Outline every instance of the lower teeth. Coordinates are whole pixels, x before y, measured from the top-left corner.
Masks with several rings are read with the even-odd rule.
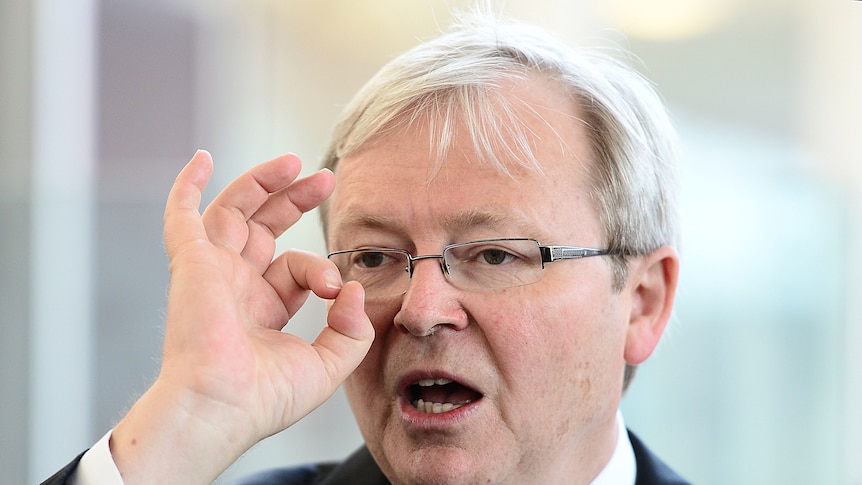
[[[465,403],[461,404],[445,403],[438,403],[426,402],[421,399],[419,399],[412,404],[421,412],[432,414],[437,414],[447,412],[462,407]]]

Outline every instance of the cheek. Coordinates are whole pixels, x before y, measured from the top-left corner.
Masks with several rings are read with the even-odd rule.
[[[557,329],[562,323],[553,306],[522,304],[531,299],[521,297],[503,298],[491,306],[485,318],[477,318],[501,376],[509,390],[518,393],[534,393],[541,388],[550,387],[555,377],[560,358],[571,345],[568,336],[565,342],[559,340]],[[529,383],[530,390],[525,389],[524,383]]]
[[[382,380],[384,364],[384,358],[394,326],[393,321],[394,316],[398,309],[398,305],[366,301],[366,312],[375,329],[375,338],[371,348],[360,365],[345,382],[345,389],[352,404],[371,403],[375,398],[380,399],[383,395],[382,390],[383,384]]]
[[[374,394],[371,388],[377,388],[373,380],[376,373],[374,369],[378,367],[375,364],[377,357],[369,352],[365,359],[360,365],[344,382],[344,389],[351,406],[356,414],[360,416],[360,407],[366,405]]]
[[[483,329],[502,376],[511,390],[517,394],[529,394],[531,399],[542,394],[549,406],[571,406],[573,398],[577,400],[604,391],[616,382],[615,374],[623,369],[624,332],[620,330],[617,316],[596,310],[604,307],[566,295],[549,304],[536,305],[524,304],[496,304],[488,315],[489,329]],[[533,296],[505,299],[501,301],[546,301]]]
[[[383,385],[379,378],[381,374],[379,362],[380,354],[372,349],[361,364],[348,378],[343,385],[349,403],[361,432],[366,440],[373,440],[376,430],[382,429],[381,423],[384,418],[381,414],[387,408],[382,400],[383,396],[382,389]]]
[[[380,300],[366,299],[365,306],[365,311],[372,323],[378,336],[386,334],[394,325],[394,319],[401,306],[401,299]]]

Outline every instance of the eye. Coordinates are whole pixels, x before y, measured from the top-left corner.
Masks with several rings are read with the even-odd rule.
[[[354,262],[355,265],[365,268],[376,268],[385,264],[387,259],[392,259],[392,257],[387,255],[382,252],[376,252],[369,251],[365,252],[361,252],[357,253]]]
[[[476,255],[481,261],[491,265],[500,265],[510,261],[516,256],[502,249],[483,249]]]
[[[500,243],[485,243],[469,244],[453,248],[449,254],[453,257],[451,262],[457,264],[469,264],[485,266],[493,266],[508,265],[523,260],[523,256],[515,249]]]

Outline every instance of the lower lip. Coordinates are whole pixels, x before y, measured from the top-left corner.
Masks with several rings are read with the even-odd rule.
[[[428,430],[446,428],[462,423],[468,418],[477,412],[480,406],[481,399],[469,403],[450,411],[439,413],[425,413],[420,411],[405,399],[401,398],[400,404],[402,420],[410,426]]]

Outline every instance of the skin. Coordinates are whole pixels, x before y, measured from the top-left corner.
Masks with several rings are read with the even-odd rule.
[[[408,290],[401,298],[366,302],[366,311],[377,335],[363,364],[344,382],[347,394],[368,447],[388,478],[396,484],[497,483],[589,483],[609,460],[616,443],[616,414],[622,392],[622,378],[626,362],[637,365],[651,354],[669,318],[679,263],[673,249],[665,247],[632,262],[629,280],[621,292],[612,291],[612,272],[607,258],[597,257],[549,264],[540,283],[492,292],[462,291],[449,284],[435,259],[418,262]],[[526,169],[515,169],[514,179],[477,160],[465,129],[458,129],[453,148],[437,173],[429,170],[428,126],[419,123],[384,134],[339,162],[329,221],[329,250],[376,246],[406,249],[415,255],[438,254],[446,244],[495,237],[531,237],[542,243],[603,247],[604,236],[588,196],[585,176],[589,154],[584,131],[572,103],[553,85],[534,78],[530,84],[513,84],[502,88],[531,108],[520,107],[534,136],[534,149],[545,175]],[[422,377],[448,377],[481,392],[482,398],[452,412],[432,415],[419,413],[403,398],[403,386]]]
[[[374,141],[341,162],[337,176],[325,170],[299,179],[300,161],[291,154],[258,165],[228,185],[201,215],[198,208],[213,167],[209,153],[199,151],[177,177],[168,199],[165,214],[165,245],[170,262],[171,277],[162,365],[158,378],[114,429],[109,443],[112,456],[125,484],[208,484],[255,443],[290,426],[326,400],[344,381],[359,425],[376,460],[394,483],[587,483],[606,463],[615,445],[615,422],[625,361],[637,365],[651,354],[669,318],[678,271],[678,257],[667,246],[632,261],[624,291],[611,292],[611,269],[603,257],[549,264],[540,283],[492,293],[466,292],[452,288],[432,260],[419,261],[407,294],[393,301],[366,300],[363,288],[356,282],[343,283],[334,264],[322,256],[291,249],[275,258],[275,239],[333,193],[328,243],[333,250],[367,244],[405,248],[417,254],[438,253],[445,244],[490,237],[533,237],[546,244],[601,246],[603,237],[584,185],[586,146],[578,124],[564,97],[549,85],[535,79],[531,84],[503,87],[533,108],[524,114],[535,134],[536,154],[547,176],[520,169],[513,180],[476,161],[466,140],[460,134],[448,160],[434,177],[427,166],[426,128],[420,124]],[[398,396],[414,379],[447,376],[480,392],[482,397],[450,413],[422,414]],[[326,325],[311,344],[283,330],[311,293],[330,302]]]

